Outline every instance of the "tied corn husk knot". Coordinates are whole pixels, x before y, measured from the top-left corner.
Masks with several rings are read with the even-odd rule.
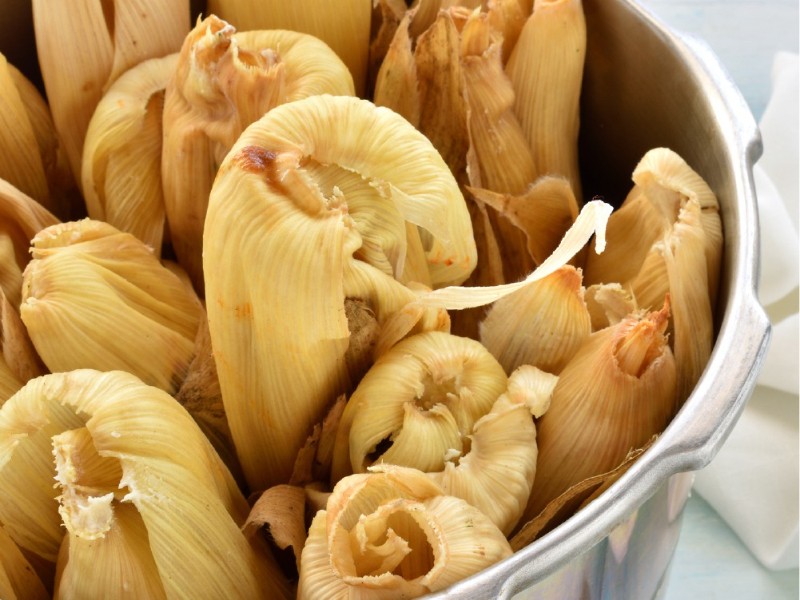
[[[381,356],[363,378],[348,402],[339,425],[333,459],[333,481],[353,472],[363,472],[373,465],[393,464],[421,470],[439,484],[446,494],[462,498],[483,512],[505,533],[509,533],[518,520],[528,500],[536,469],[536,436],[532,415],[541,416],[545,410],[557,378],[531,367],[523,367],[507,378],[501,365],[477,341],[440,332],[425,332],[405,339]]]
[[[201,314],[200,301],[184,281],[161,264],[150,249],[134,237],[102,222],[87,219],[48,227],[37,234],[32,241],[32,259],[25,269],[20,314],[36,349],[51,372],[85,368],[104,370],[120,369],[133,373],[147,383],[174,394],[183,381],[194,352],[194,344]]]
[[[76,4],[47,0],[34,0],[32,4],[36,44],[40,67],[56,130],[63,145],[75,181],[80,182],[84,139],[88,125],[97,104],[112,82],[128,69],[147,59],[164,56],[178,50],[189,28],[189,0],[93,0]]]
[[[204,264],[210,332],[226,411],[244,472],[253,490],[288,481],[296,454],[330,402],[341,393],[353,390],[356,375],[348,366],[364,364],[358,357],[348,356],[351,337],[345,299],[352,299],[382,332],[389,319],[418,297],[409,286],[436,287],[462,282],[474,268],[476,257],[469,219],[462,196],[450,172],[428,140],[395,113],[360,99],[322,95],[277,106],[245,131],[224,161],[212,190],[204,235]],[[400,337],[414,330],[446,329],[449,322],[444,308],[434,307],[415,313],[413,323]]]
[[[422,473],[413,469],[385,466],[375,472],[348,476],[336,485],[324,509],[314,517],[302,555],[298,596],[303,599],[364,597],[369,598],[402,597],[411,598],[440,590],[512,554],[507,540],[486,516],[463,500],[442,494],[441,489]]]
[[[539,458],[536,481],[523,521],[531,520],[552,500],[577,482],[611,470],[623,461],[628,452],[644,445],[653,435],[660,434],[675,412],[676,362],[665,335],[669,316],[669,304],[660,310],[648,313],[631,315],[616,324],[592,334],[560,374],[548,411],[537,423]]]
[[[275,106],[317,94],[354,95],[352,77],[344,64],[324,42],[309,35],[283,30],[261,30],[236,33],[234,26],[212,15],[197,23],[184,42],[176,67],[166,89],[163,117],[163,144],[161,168],[165,207],[172,245],[182,265],[188,272],[196,288],[202,292],[202,235],[209,194],[218,166],[244,129]]]
[[[64,598],[113,597],[125,590],[133,597],[162,598],[229,598],[288,597],[288,590],[266,550],[249,542],[241,532],[249,508],[234,480],[187,412],[165,392],[145,385],[130,373],[79,370],[42,376],[29,382],[0,409],[0,483],[4,492],[0,501],[0,519],[13,540],[21,547],[57,564],[55,597]],[[179,546],[182,560],[176,560],[175,551]]]
[[[89,123],[83,152],[82,183],[88,216],[93,219],[106,222],[123,231],[130,233],[151,247],[158,257],[161,253],[166,219],[161,179],[162,121],[165,89],[176,67],[178,55],[172,54],[165,57],[147,60],[128,70],[115,81],[99,102]]]

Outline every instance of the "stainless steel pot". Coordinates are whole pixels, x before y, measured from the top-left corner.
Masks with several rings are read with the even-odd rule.
[[[751,392],[769,340],[769,322],[755,295],[759,263],[759,232],[752,168],[762,149],[755,119],[733,83],[707,45],[670,29],[632,0],[584,0],[588,35],[587,61],[582,99],[581,154],[585,193],[620,200],[630,187],[630,174],[642,155],[652,147],[670,146],[704,177],[719,198],[725,237],[716,342],[709,364],[694,391],[665,432],[614,485],[571,519],[504,561],[431,597],[456,599],[497,598],[603,598],[639,600],[658,597],[664,592],[670,562],[678,540],[683,507],[691,486],[692,472],[705,467],[717,453],[737,420]]]

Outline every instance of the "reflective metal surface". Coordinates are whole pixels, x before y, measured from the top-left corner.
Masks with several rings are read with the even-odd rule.
[[[508,559],[432,597],[443,598],[579,598],[658,598],[667,580],[669,562],[677,542],[682,505],[688,492],[686,472],[700,469],[711,461],[732,429],[752,389],[769,337],[769,323],[755,296],[758,265],[758,227],[752,168],[762,149],[755,121],[742,97],[707,45],[670,30],[631,0],[584,0],[589,37],[582,103],[581,158],[585,193],[620,201],[630,187],[630,174],[641,156],[652,147],[670,146],[704,177],[719,198],[725,236],[723,269],[717,316],[717,340],[707,369],[689,399],[656,443],[610,489],[569,520]]]

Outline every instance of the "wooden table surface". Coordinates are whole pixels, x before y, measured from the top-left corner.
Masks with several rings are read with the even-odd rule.
[[[666,23],[680,31],[702,39],[713,49],[739,88],[757,120],[761,117],[770,94],[772,60],[777,51],[798,52],[799,0],[639,0],[642,4]],[[798,569],[775,572],[764,569],[709,504],[695,494],[687,505],[681,536],[672,567],[665,600],[721,599],[732,600],[777,600],[798,598]]]

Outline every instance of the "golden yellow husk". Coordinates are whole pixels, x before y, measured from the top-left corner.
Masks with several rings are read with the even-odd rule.
[[[288,597],[288,588],[265,549],[249,543],[240,529],[248,515],[248,505],[230,474],[187,412],[165,392],[144,384],[129,373],[81,370],[42,376],[29,382],[0,408],[0,484],[5,493],[0,498],[0,519],[13,540],[21,547],[57,563],[56,598],[116,597],[127,588],[135,597],[176,598],[229,598]]]
[[[86,219],[48,227],[37,234],[32,241],[32,260],[24,271],[20,314],[37,351],[51,372],[68,371],[76,368],[119,369],[133,373],[147,383],[173,393],[181,385],[194,352],[194,343],[201,316],[201,306],[194,292],[179,278],[161,264],[150,249],[134,237],[102,222]]]
[[[233,26],[212,15],[199,22],[185,40],[172,78],[167,85],[163,117],[163,144],[161,170],[165,205],[172,245],[182,265],[190,275],[197,290],[202,294],[202,235],[209,194],[218,166],[244,129],[275,106],[317,94],[353,95],[353,82],[347,67],[323,42],[309,35],[283,30],[237,32]]]

